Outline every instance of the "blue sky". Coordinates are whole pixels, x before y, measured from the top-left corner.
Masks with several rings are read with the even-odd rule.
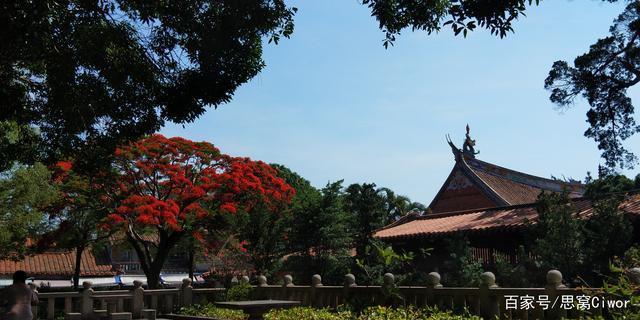
[[[232,102],[209,111],[195,122],[184,126],[168,125],[160,133],[212,142],[225,153],[284,164],[320,188],[330,181],[344,179],[346,183],[374,182],[408,196],[413,200],[428,204],[444,181],[455,161],[445,140],[446,133],[461,147],[465,125],[469,123],[480,159],[520,171],[545,177],[556,176],[583,179],[588,171],[595,172],[600,159],[595,142],[584,137],[587,104],[579,100],[571,110],[559,110],[550,103],[543,82],[553,62],[562,59],[571,61],[598,38],[607,35],[612,21],[623,9],[624,3],[612,4],[595,0],[549,0],[529,9],[526,16],[515,24],[515,33],[504,39],[494,37],[484,30],[475,31],[466,38],[456,37],[448,30],[429,36],[421,32],[405,31],[388,51],[382,47],[383,34],[367,9],[356,0],[289,1],[298,8],[293,37],[276,45],[266,45],[264,53],[266,68],[255,78],[237,91]],[[640,137],[635,137],[626,143],[631,150],[640,153]],[[639,92],[635,88],[631,94],[636,102]]]

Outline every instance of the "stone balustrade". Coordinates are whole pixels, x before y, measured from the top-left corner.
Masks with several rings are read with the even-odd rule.
[[[347,274],[341,286],[323,285],[321,275],[314,275],[311,280],[311,285],[295,285],[292,275],[285,275],[279,285],[269,284],[266,277],[259,275],[252,294],[254,299],[297,300],[308,306],[334,308],[347,303],[356,303],[364,305],[392,305],[437,306],[443,309],[466,308],[475,314],[492,319],[496,316],[503,318],[534,319],[549,319],[565,317],[578,318],[584,314],[584,310],[574,308],[567,310],[557,307],[559,297],[575,297],[593,294],[598,290],[589,291],[578,288],[568,288],[563,285],[562,274],[557,270],[552,270],[547,273],[546,286],[542,288],[505,288],[498,286],[495,275],[489,271],[480,275],[481,283],[479,287],[446,287],[441,284],[441,276],[436,272],[429,273],[425,284],[418,286],[396,286],[395,275],[388,273],[383,276],[383,286],[359,286],[353,274]],[[143,317],[146,309],[155,309],[159,315],[171,313],[179,307],[218,299],[225,296],[226,288],[194,288],[190,279],[184,279],[180,288],[147,290],[143,288],[141,282],[135,281],[133,290],[94,291],[90,282],[83,283],[83,288],[78,292],[66,292],[38,293],[40,304],[34,307],[34,315],[41,314],[52,320],[60,310],[68,315],[69,320],[80,313],[82,319],[89,319],[101,313],[115,313],[130,312],[135,319]],[[541,305],[535,305],[531,308],[508,308],[509,297],[543,297],[555,306],[546,308]],[[632,268],[628,274],[630,279],[640,285],[640,268]],[[588,309],[590,314],[602,314],[603,306]],[[235,282],[249,282],[249,277],[243,277]]]

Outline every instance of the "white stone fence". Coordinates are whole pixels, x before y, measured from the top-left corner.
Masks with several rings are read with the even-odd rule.
[[[556,270],[552,270],[547,273],[547,285],[542,288],[504,288],[497,286],[494,274],[488,271],[481,275],[481,285],[477,287],[444,287],[440,282],[441,276],[435,272],[428,274],[428,283],[421,286],[396,286],[394,277],[391,273],[384,274],[384,284],[380,286],[358,286],[355,277],[350,274],[346,275],[342,286],[323,285],[319,275],[313,275],[311,285],[295,285],[290,275],[285,275],[281,285],[269,285],[265,276],[259,276],[252,292],[252,299],[297,300],[308,306],[333,308],[345,304],[376,305],[390,305],[437,306],[445,310],[466,308],[473,313],[492,320],[496,316],[508,319],[551,319],[564,317],[578,318],[586,314],[597,315],[605,313],[607,308],[625,308],[624,301],[614,302],[612,306],[608,301],[617,301],[615,297],[603,297],[597,289],[568,288],[562,284],[562,274]],[[57,312],[63,311],[67,319],[87,319],[109,314],[129,313],[134,318],[149,318],[145,312],[155,308],[158,315],[171,313],[182,306],[223,298],[226,288],[194,288],[190,279],[184,279],[181,288],[148,290],[142,289],[142,282],[136,281],[132,290],[93,291],[90,283],[83,283],[84,288],[79,292],[39,293],[40,306],[34,307],[34,315],[38,315],[38,308],[45,308],[46,319],[53,320]],[[633,268],[629,274],[631,279],[640,285],[640,268]],[[240,281],[249,282],[249,277],[243,277]]]

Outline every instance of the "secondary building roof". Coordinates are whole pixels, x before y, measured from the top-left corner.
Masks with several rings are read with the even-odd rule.
[[[528,222],[535,223],[538,216],[534,203],[529,204],[483,209],[474,209],[465,211],[423,215],[410,217],[375,232],[374,237],[386,240],[421,237],[436,237],[456,233],[476,233],[515,230],[523,228]],[[634,217],[640,217],[640,194],[634,194],[627,197],[620,206],[621,210]],[[584,198],[573,199],[572,204],[578,216],[587,217],[593,213],[593,209],[589,200]]]
[[[52,251],[31,255],[25,256],[23,260],[18,261],[8,260],[0,260],[0,277],[11,277],[15,271],[22,270],[26,272],[31,277],[45,278],[49,277],[54,278],[67,278],[73,276],[75,267],[75,250],[68,250],[66,251]],[[96,259],[91,249],[88,249],[83,252],[81,264],[81,277],[90,277],[113,276],[112,266]]]

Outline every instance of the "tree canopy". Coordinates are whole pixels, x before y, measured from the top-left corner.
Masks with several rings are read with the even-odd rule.
[[[249,210],[258,204],[263,204],[275,211],[281,203],[289,202],[294,193],[293,189],[276,175],[276,171],[265,163],[244,158],[233,157],[223,154],[211,144],[206,142],[195,142],[181,138],[166,138],[160,135],[155,135],[116,149],[113,167],[115,184],[113,190],[105,200],[113,210],[108,217],[107,228],[119,230],[124,233],[140,259],[142,269],[145,273],[150,287],[158,287],[160,271],[170,251],[183,238],[190,235],[204,242],[204,233],[215,231],[215,226],[207,225],[213,216],[219,214],[234,214],[240,210]]]
[[[43,165],[38,163],[32,166],[22,166],[5,173],[0,178],[0,226],[0,258],[20,258],[26,251],[29,240],[35,240],[34,237],[44,231],[42,223],[45,217],[42,209],[57,200],[58,192],[55,186],[50,183],[50,171]]]
[[[69,154],[92,163],[111,154],[115,146],[155,132],[167,121],[182,123],[193,121],[210,106],[216,107],[230,100],[235,90],[254,76],[263,68],[262,43],[265,37],[276,43],[282,37],[288,37],[293,31],[292,19],[296,9],[287,7],[283,0],[227,0],[221,1],[199,0],[153,2],[129,0],[79,1],[5,1],[0,4],[0,81],[0,120],[11,120],[20,125],[37,127],[42,136],[40,148],[50,160]]]
[[[577,96],[581,96],[591,105],[586,115],[589,126],[584,135],[595,140],[598,144],[607,168],[633,168],[637,161],[637,157],[623,145],[624,141],[640,130],[634,119],[634,107],[627,93],[628,89],[640,82],[640,2],[632,1],[614,22],[610,29],[610,35],[597,41],[588,52],[576,58],[572,66],[565,61],[556,61],[545,82],[545,88],[551,91],[551,101],[562,107],[572,106]]]
[[[370,8],[372,15],[378,20],[380,29],[385,33],[386,37],[383,43],[385,48],[392,45],[402,30],[410,28],[414,31],[423,30],[430,34],[439,31],[445,26],[449,26],[456,36],[460,34],[466,36],[469,31],[473,31],[478,27],[487,29],[493,34],[503,37],[509,32],[513,32],[512,22],[524,14],[527,5],[538,4],[540,0],[441,0],[419,1],[375,0],[363,0],[362,3]]]

